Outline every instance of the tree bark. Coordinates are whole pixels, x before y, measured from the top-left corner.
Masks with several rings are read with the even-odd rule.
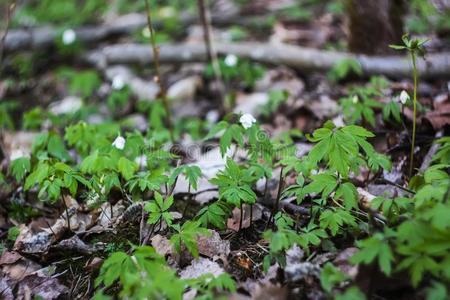
[[[371,55],[393,53],[389,46],[391,44],[397,44],[401,42],[401,38],[403,31],[403,15],[406,8],[403,0],[346,0],[346,7],[348,18],[348,30],[349,34],[348,41],[348,45],[351,52]]]

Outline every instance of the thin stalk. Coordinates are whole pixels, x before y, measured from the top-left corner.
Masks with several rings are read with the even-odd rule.
[[[70,218],[70,217],[67,205],[66,204],[64,198],[64,197],[63,195],[62,201],[65,209],[67,221],[69,231],[71,231]]]
[[[158,221],[152,225],[152,228],[150,232],[144,240],[143,243],[144,246],[148,241],[155,231],[157,224],[159,220],[158,218]]]
[[[156,76],[155,77],[155,82],[159,85],[160,89],[160,97],[164,107],[165,108],[167,125],[169,130],[170,137],[173,144],[175,140],[173,129],[172,117],[171,113],[170,106],[167,96],[167,91],[161,77],[160,67],[159,60],[159,49],[156,44],[155,35],[152,24],[150,6],[148,0],[145,0],[146,13],[147,17],[147,25],[149,29],[150,33],[150,38],[153,54],[153,58]]]
[[[253,212],[253,204],[250,204],[250,227],[252,227]]]
[[[275,214],[279,209],[279,205],[281,196],[281,192],[283,188],[284,184],[283,173],[283,167],[281,167],[279,179],[279,183],[278,188],[276,201],[274,206],[271,212],[271,214],[268,221],[266,225],[266,229],[269,226]]]
[[[3,36],[2,37],[0,43],[0,66],[2,65],[4,53],[5,43],[6,39],[9,29],[11,21],[11,19],[16,7],[16,2],[17,1],[13,0],[11,4],[8,6],[7,10],[6,21],[6,25]]]
[[[188,188],[188,197],[186,201],[186,204],[183,210],[182,217],[183,218],[184,218],[186,213],[187,209],[192,197],[191,190],[191,186],[189,183]]]
[[[206,49],[208,62],[212,65],[213,72],[218,86],[219,106],[223,113],[225,112],[224,105],[224,85],[221,72],[217,54],[212,41],[211,18],[209,11],[205,3],[208,0],[197,0],[198,8],[203,30],[204,41]]]
[[[242,228],[243,218],[243,204],[241,200],[240,205],[240,215],[239,228],[239,232]]]
[[[413,51],[411,51],[411,55],[413,67],[413,79],[414,83],[413,92],[413,124],[412,139],[410,155],[410,163],[409,176],[411,179],[413,171],[414,155],[415,142],[416,134],[416,125],[417,103],[417,85],[418,77],[416,65],[416,53]]]

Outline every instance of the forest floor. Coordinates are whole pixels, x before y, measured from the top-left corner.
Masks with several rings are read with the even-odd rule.
[[[2,299],[103,299],[108,297],[134,299],[211,299],[221,296],[231,299],[446,299],[450,280],[449,166],[450,162],[450,82],[448,70],[432,72],[450,48],[448,33],[429,30],[410,38],[427,39],[425,60],[418,56],[417,114],[414,118],[414,80],[406,51],[388,54],[379,74],[375,65],[347,53],[343,9],[334,1],[293,9],[287,4],[263,0],[239,6],[232,1],[217,1],[223,5],[213,6],[211,38],[219,53],[217,65],[207,61],[203,25],[192,17],[197,12],[169,6],[155,8],[156,43],[160,46],[160,65],[155,67],[146,14],[105,11],[100,17],[89,11],[79,11],[87,20],[65,19],[39,23],[42,18],[54,16],[45,4],[15,8],[2,48],[0,87],[0,222],[1,256],[0,294]],[[417,122],[413,164],[410,155],[413,122]],[[402,66],[390,69],[391,62]]]

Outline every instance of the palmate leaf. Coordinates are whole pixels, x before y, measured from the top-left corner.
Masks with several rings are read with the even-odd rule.
[[[356,264],[360,263],[367,264],[371,264],[377,257],[379,267],[386,275],[390,275],[392,268],[392,264],[394,261],[394,257],[391,249],[389,245],[386,241],[384,235],[380,233],[376,233],[375,235],[367,239],[358,242],[358,246],[360,247],[360,251],[351,258],[351,262]]]
[[[48,153],[57,158],[63,161],[67,161],[71,159],[66,149],[62,139],[59,135],[53,133],[49,135],[48,143],[47,147]]]
[[[24,190],[28,190],[36,184],[41,184],[44,179],[48,176],[49,169],[49,165],[45,162],[39,162],[39,164],[38,164],[33,172],[29,174],[25,181],[24,188]]]
[[[150,224],[154,224],[163,219],[168,225],[172,225],[173,217],[168,210],[173,204],[174,200],[173,196],[169,196],[164,200],[161,194],[155,191],[155,201],[146,203],[144,207],[145,211],[149,212],[149,216],[148,223]]]
[[[128,180],[131,179],[131,178],[137,170],[138,169],[138,165],[133,161],[131,161],[124,157],[121,157],[118,162],[118,169],[124,179]]]
[[[355,186],[350,182],[345,182],[347,183],[340,184],[336,191],[335,196],[335,198],[339,199],[340,198],[344,200],[344,204],[345,208],[349,210],[352,208],[358,208],[357,197],[358,194]]]
[[[220,229],[225,229],[228,216],[231,214],[231,210],[229,206],[223,201],[217,201],[210,205],[203,208],[199,211],[197,215],[198,219],[204,227],[211,225]]]
[[[349,225],[353,227],[357,226],[355,219],[347,210],[337,209],[335,211],[328,209],[321,213],[320,218],[320,227],[324,229],[329,229],[332,235],[335,236],[341,228],[345,225]]]
[[[169,178],[168,184],[171,186],[176,182],[177,178],[180,174],[184,175],[188,181],[191,187],[195,190],[197,190],[197,185],[198,179],[202,176],[202,172],[200,168],[198,166],[192,165],[185,165],[175,168],[174,170]]]
[[[389,121],[391,116],[393,118],[395,122],[400,123],[401,123],[401,119],[400,110],[399,104],[394,101],[390,101],[389,103],[384,106],[382,111],[383,117],[384,120]]]
[[[326,199],[334,190],[338,184],[336,176],[325,173],[310,176],[312,182],[307,185],[302,189],[298,198],[302,200],[305,195],[313,193],[322,195],[322,199]]]
[[[236,206],[239,206],[241,202],[250,204],[254,204],[257,196],[249,186],[238,186],[232,187],[234,186],[227,188],[226,188],[220,196],[221,199],[224,199],[232,204]]]
[[[317,164],[319,162],[323,160],[327,162],[329,167],[337,171],[342,177],[347,178],[351,167],[354,167],[354,162],[358,162],[361,155],[359,150],[360,146],[364,151],[371,164],[373,169],[381,167],[389,167],[388,159],[376,153],[372,146],[365,139],[374,136],[373,134],[360,126],[351,125],[340,128],[335,128],[334,124],[327,122],[324,127],[314,131],[313,135],[308,137],[311,141],[318,143],[313,148],[308,155],[309,160]]]
[[[197,244],[197,238],[200,236],[208,236],[212,234],[205,228],[202,228],[199,221],[187,221],[180,227],[177,223],[173,228],[178,232],[171,236],[170,241],[174,246],[177,252],[180,253],[182,249],[182,245],[184,244],[189,252],[196,258],[199,256]]]
[[[250,186],[259,178],[255,178],[254,169],[244,169],[231,159],[228,158],[225,170],[219,172],[215,177],[210,180],[211,183],[219,187],[219,199],[223,199],[228,202],[236,206],[240,205],[242,203],[246,203],[251,204],[255,203],[257,196]]]
[[[114,282],[131,270],[133,270],[135,267],[132,262],[130,257],[124,252],[115,252],[103,263],[101,268],[100,273],[95,282],[96,287],[103,283],[107,287],[111,286]]]
[[[234,140],[240,147],[244,147],[244,131],[243,127],[237,124],[230,124],[225,121],[221,121],[212,128],[209,133],[204,139],[209,139],[214,137],[220,133],[220,132],[224,131],[220,138],[219,143],[220,151],[223,158],[227,151],[231,146]]]
[[[226,290],[230,292],[236,292],[236,284],[232,277],[227,273],[223,273],[218,276],[212,276],[212,277],[208,282],[208,288],[213,288],[221,290]]]
[[[329,262],[324,265],[324,266],[321,272],[320,279],[321,285],[324,289],[325,291],[330,292],[335,285],[347,279],[349,277],[348,276],[341,272],[339,268],[336,267]]]
[[[31,167],[30,159],[27,157],[21,157],[16,159],[11,162],[9,168],[11,173],[15,178],[17,182],[21,181],[24,177],[26,173],[30,171]]]
[[[244,146],[243,133],[243,127],[236,124],[232,124],[226,129],[224,133],[220,139],[220,147],[221,155],[223,156],[225,155],[227,150],[231,147],[233,141],[235,141],[238,145],[242,147]]]

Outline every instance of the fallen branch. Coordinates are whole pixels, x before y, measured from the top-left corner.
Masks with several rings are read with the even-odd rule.
[[[431,164],[434,156],[440,148],[441,146],[442,145],[434,142],[431,146],[429,150],[425,156],[419,169],[419,173],[422,173],[422,175]],[[439,139],[443,135],[442,131],[436,132],[435,139]]]
[[[145,14],[134,13],[124,15],[104,24],[93,26],[87,26],[73,29],[77,35],[77,40],[85,44],[93,44],[112,37],[128,35],[147,26],[147,18]],[[10,30],[4,44],[5,53],[18,51],[44,49],[55,44],[55,40],[61,35],[62,30],[54,27],[46,26],[40,27]],[[224,15],[212,15],[212,24],[216,26],[241,25],[242,26],[256,26],[263,23],[267,16],[252,16],[244,18],[238,13]],[[194,24],[198,22],[198,16],[187,14],[182,14],[178,19],[183,28],[188,28],[189,25]],[[160,21],[156,21],[154,25],[154,29],[161,29],[165,24]]]
[[[328,51],[283,44],[241,43],[215,44],[219,55],[233,54],[239,57],[276,65],[280,64],[292,67],[302,71],[326,71],[332,68],[336,63],[345,59],[354,59],[359,62],[364,76],[381,75],[396,78],[409,76],[412,70],[407,56],[373,56],[359,55],[342,52]],[[149,46],[137,44],[120,44],[102,48],[88,53],[84,56],[84,60],[100,68],[104,68],[111,64],[149,64],[153,59]],[[203,44],[175,44],[173,45],[160,45],[160,63],[206,62],[207,54]],[[429,54],[425,60],[421,60],[416,63],[422,78],[450,77],[450,53]]]

